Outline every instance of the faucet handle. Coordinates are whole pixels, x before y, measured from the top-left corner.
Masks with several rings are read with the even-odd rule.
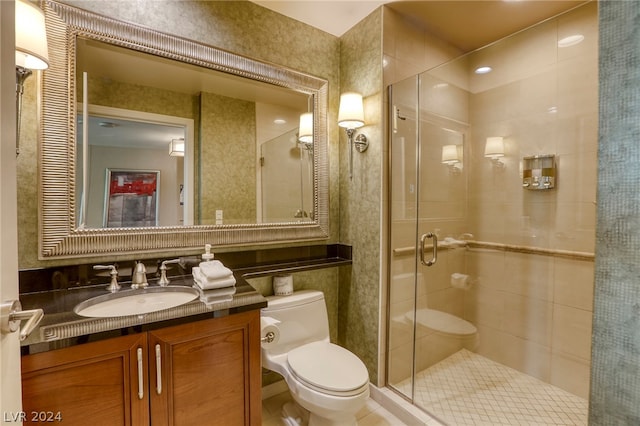
[[[110,270],[111,283],[105,288],[111,292],[116,292],[122,287],[118,283],[117,279],[118,275],[117,269],[115,265],[94,265],[92,269],[99,270]]]
[[[161,276],[158,282],[159,286],[167,286],[170,282],[166,274],[167,268],[167,264],[173,264],[180,263],[181,259],[179,257],[178,259],[166,260],[162,261],[160,268],[159,268],[161,272]]]

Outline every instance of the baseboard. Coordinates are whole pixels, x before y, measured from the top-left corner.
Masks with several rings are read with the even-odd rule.
[[[262,400],[264,400],[284,392],[288,391],[288,386],[284,380],[281,380],[262,387]]]

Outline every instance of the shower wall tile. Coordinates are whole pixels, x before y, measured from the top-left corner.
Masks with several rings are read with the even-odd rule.
[[[534,256],[526,254],[516,253],[506,253],[504,266],[505,270],[505,277],[508,277],[505,288],[505,291],[529,298],[535,301],[553,301],[553,293],[554,261],[552,257],[538,256]]]
[[[556,258],[554,272],[554,302],[558,304],[579,309],[586,311],[592,311],[593,307],[593,293],[594,271],[593,262]]]
[[[551,335],[553,315],[553,305],[545,301],[533,299],[519,295],[508,293],[504,293],[504,313],[503,330],[510,335],[548,347],[551,345]]]
[[[506,334],[501,342],[502,346],[502,359],[500,362],[512,368],[530,375],[546,382],[550,380],[551,364],[551,352],[548,346],[540,344],[531,340],[521,338],[510,334]]]
[[[554,307],[553,343],[552,343],[554,351],[580,358],[587,361],[591,359],[592,312],[588,310],[583,310],[556,304]]]
[[[459,56],[462,51],[444,42],[388,7],[383,7],[383,34],[384,77],[383,81],[384,87],[402,80],[439,65]]]
[[[558,40],[562,40],[564,37],[580,34],[584,36],[584,40],[580,43],[569,48],[564,48],[558,49],[558,60],[562,61],[568,58],[577,56],[592,55],[598,51],[598,20],[593,18],[597,13],[598,4],[594,0],[568,14],[562,16],[558,18]]]
[[[584,359],[572,357],[566,354],[562,354],[553,352],[551,359],[551,372],[550,383],[583,398],[588,399],[590,386],[590,363]]]
[[[507,70],[509,81],[526,79],[537,74],[548,67],[555,65],[557,58],[557,20],[551,20],[547,22],[539,24],[532,28],[509,37],[504,43],[506,46],[506,53],[504,59]]]

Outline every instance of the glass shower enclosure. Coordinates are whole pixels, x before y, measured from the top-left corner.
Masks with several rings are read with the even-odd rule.
[[[390,226],[388,318],[386,386],[446,424],[586,424],[589,383],[595,229],[595,174],[597,158],[597,6],[588,4],[501,41],[389,87]],[[523,173],[523,164],[541,158],[550,161],[554,185],[535,187],[535,173]],[[576,31],[584,36],[582,42],[568,46],[561,41]],[[490,73],[475,73],[481,64],[495,67]]]

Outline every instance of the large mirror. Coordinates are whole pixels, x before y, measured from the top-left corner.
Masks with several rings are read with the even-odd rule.
[[[42,215],[40,258],[119,254],[131,251],[188,249],[208,242],[217,246],[321,239],[328,238],[327,111],[327,81],[138,26],[114,20],[53,1],[45,1],[51,66],[43,76],[43,103],[40,200]],[[301,114],[312,116],[312,135],[301,143],[299,126]]]

